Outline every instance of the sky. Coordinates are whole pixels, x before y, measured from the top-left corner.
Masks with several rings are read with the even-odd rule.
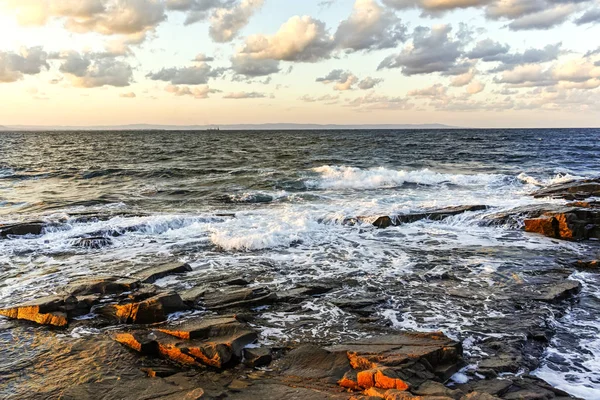
[[[600,0],[0,0],[0,125],[112,125],[135,124],[204,125],[264,123],[375,124],[404,124],[439,123],[467,127],[600,127]]]

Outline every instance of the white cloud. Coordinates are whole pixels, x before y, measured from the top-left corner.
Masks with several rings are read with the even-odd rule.
[[[230,8],[220,8],[215,10],[210,20],[211,25],[209,32],[214,41],[222,43],[229,42],[235,38],[241,30],[248,24],[250,19],[256,11],[262,7],[264,0],[242,0],[240,4]]]
[[[209,94],[216,93],[220,92],[218,90],[212,89],[208,86],[193,87],[185,86],[172,85],[168,85],[165,89],[165,91],[173,94],[178,97],[185,96],[189,96],[193,97],[197,99],[205,99],[209,98]]]
[[[17,81],[22,79],[24,75],[35,75],[40,73],[43,68],[47,69],[50,67],[47,61],[48,54],[40,47],[34,47],[32,48],[23,48],[19,53],[11,52],[4,52],[0,51],[0,83],[8,83]]]

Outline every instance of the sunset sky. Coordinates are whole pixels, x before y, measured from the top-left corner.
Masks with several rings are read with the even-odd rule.
[[[303,123],[368,124],[440,123],[472,127],[505,127],[600,126],[600,1],[586,0],[0,0],[0,125],[109,125],[137,123],[168,124],[221,124],[286,122]]]

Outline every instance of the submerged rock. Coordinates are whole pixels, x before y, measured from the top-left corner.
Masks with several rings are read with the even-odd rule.
[[[46,225],[46,223],[39,221],[35,221],[33,222],[29,222],[13,224],[5,225],[0,225],[0,237],[16,236],[37,235],[41,235]]]
[[[550,186],[532,193],[533,197],[540,198],[548,197],[555,198],[559,198],[569,200],[583,200],[592,197],[600,197],[600,178],[595,179],[577,180]]]
[[[88,237],[82,238],[76,240],[73,244],[76,247],[91,249],[102,249],[100,248],[111,246],[113,243],[111,239],[107,237]]]
[[[48,296],[10,307],[0,309],[0,315],[14,319],[28,320],[43,325],[48,325],[60,327],[65,327],[68,323],[67,311],[78,301],[74,297],[54,296]]]
[[[143,283],[153,283],[160,279],[170,275],[181,274],[193,271],[190,265],[186,263],[182,264],[180,263],[170,263],[155,267],[149,268],[139,273],[140,279]]]
[[[434,221],[441,221],[450,217],[468,212],[482,211],[488,209],[488,207],[484,205],[475,205],[473,206],[461,206],[449,207],[438,209],[434,209],[423,212],[417,213],[402,214],[393,216],[384,216],[376,218],[370,217],[359,217],[355,220],[362,222],[370,222],[375,226],[383,229],[394,226],[411,223],[426,219]],[[346,222],[351,224],[351,220]]]

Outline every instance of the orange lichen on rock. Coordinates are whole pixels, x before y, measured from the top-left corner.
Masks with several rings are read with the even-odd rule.
[[[542,235],[553,238],[559,238],[558,231],[558,221],[553,217],[542,217],[544,218],[529,219],[524,221],[525,227],[526,232],[542,234]]]
[[[355,370],[364,370],[376,368],[377,365],[365,357],[361,356],[354,352],[347,352],[348,358],[351,365]]]
[[[184,353],[181,348],[174,344],[167,344],[158,342],[158,350],[160,354],[164,357],[183,364],[194,365],[199,365],[195,358],[189,355]]]
[[[27,303],[4,309],[0,309],[0,315],[14,319],[28,320],[39,324],[60,327],[65,327],[68,323],[68,318],[66,313],[60,310],[64,309],[64,300],[53,297],[39,299],[33,302]]]
[[[377,369],[374,377],[375,379],[375,386],[379,388],[386,389],[394,389],[404,391],[409,389],[409,385],[397,376],[397,375],[393,370],[389,369]]]

